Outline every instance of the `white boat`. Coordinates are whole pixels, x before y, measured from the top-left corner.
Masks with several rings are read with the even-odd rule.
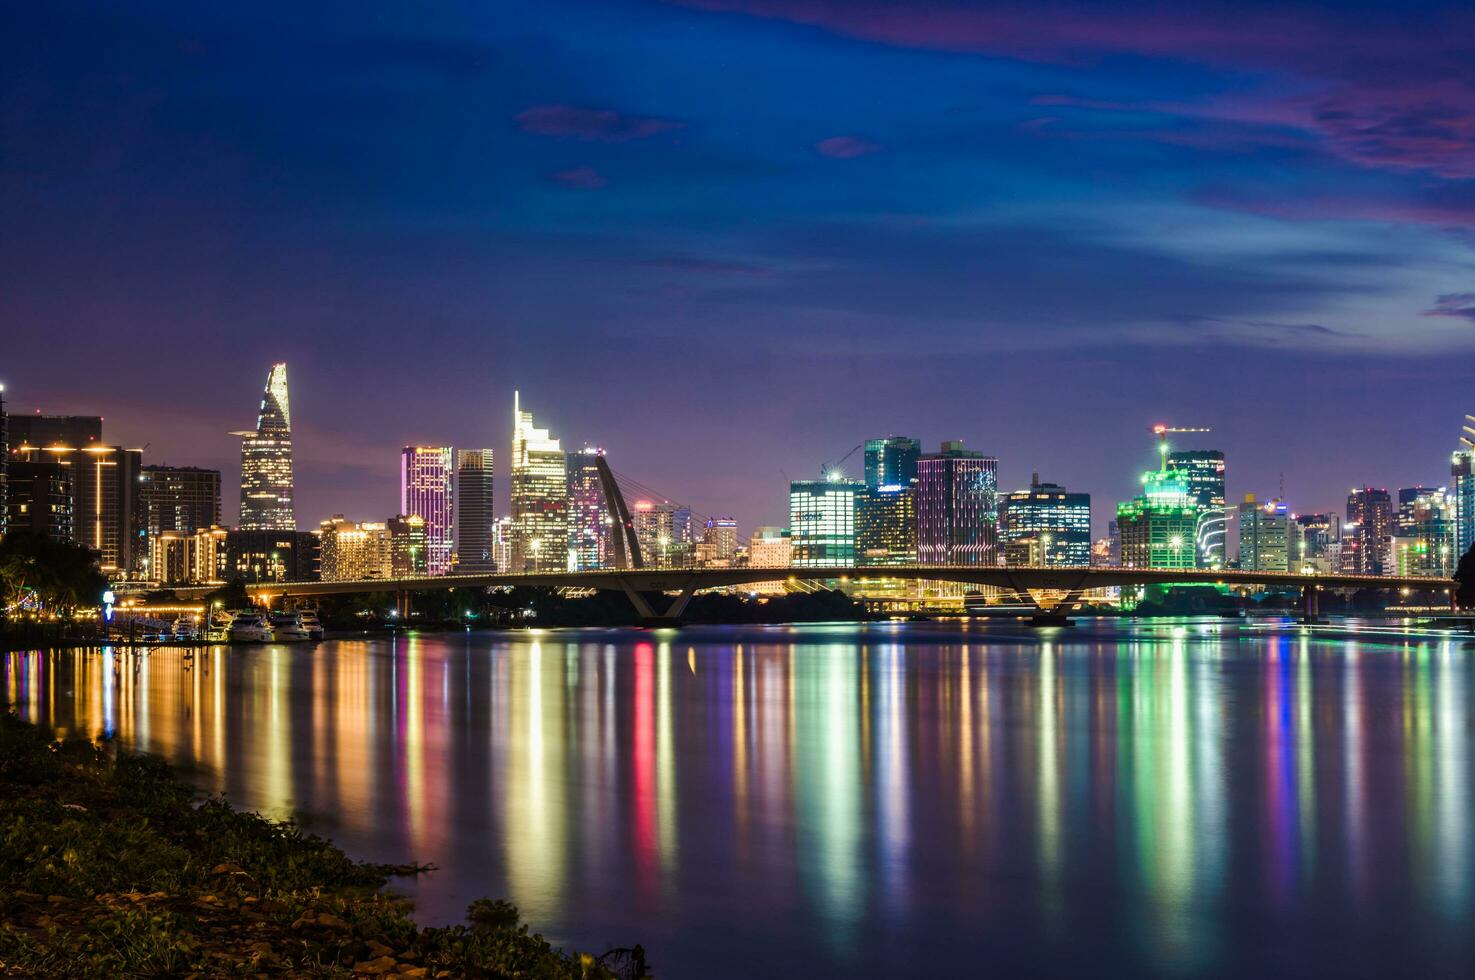
[[[309,638],[309,633],[304,627],[301,617],[297,613],[273,614],[270,622],[272,638],[275,642],[306,642]]]
[[[271,642],[273,637],[271,629],[260,614],[242,611],[235,614],[227,630],[227,638],[233,642],[257,642],[262,643]]]
[[[309,639],[315,641],[323,639],[324,631],[317,612],[311,611],[302,611],[299,615],[303,628],[307,631]]]

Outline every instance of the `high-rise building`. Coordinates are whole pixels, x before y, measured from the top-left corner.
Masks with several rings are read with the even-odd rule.
[[[1224,453],[1217,450],[1170,450],[1167,455],[1167,467],[1180,473],[1199,512],[1195,534],[1195,558],[1197,566],[1203,568],[1223,568],[1226,560],[1227,520]]]
[[[613,526],[597,464],[605,451],[600,448],[587,446],[569,456],[567,482],[569,536],[568,541],[569,569],[575,571],[594,570],[613,566],[611,535]]]
[[[61,541],[77,541],[74,510],[75,500],[71,452],[62,455],[42,451],[28,454],[16,453],[8,461],[6,519],[7,532],[27,532]]]
[[[1188,569],[1196,567],[1195,538],[1199,514],[1197,500],[1190,492],[1181,471],[1167,469],[1164,456],[1163,468],[1143,475],[1143,493],[1131,501],[1118,504],[1116,523],[1119,540],[1120,565],[1127,568]]]
[[[858,490],[864,485],[832,473],[821,480],[792,481],[790,485],[790,529],[792,548],[792,566],[802,568],[853,566],[856,559],[855,534],[855,502]]]
[[[94,444],[101,444],[103,419],[96,416],[72,416],[42,415],[38,413],[29,415],[13,415],[9,417],[7,427],[10,448],[65,446],[81,448]]]
[[[200,528],[219,524],[221,511],[221,473],[217,470],[188,467],[174,467],[158,465],[142,466],[139,478],[138,499],[140,510],[140,530],[150,537],[169,531],[192,532]]]
[[[1042,565],[1087,566],[1091,564],[1092,543],[1091,534],[1090,494],[1077,492],[1073,493],[1058,485],[1040,482],[1038,474],[1033,474],[1030,487],[1003,495],[1000,507],[1001,534],[1007,554],[1009,544],[1026,539],[1035,542],[1033,554]]]
[[[149,539],[150,553],[150,578],[164,586],[217,584],[225,581],[228,555],[227,542],[231,532],[223,526],[213,525],[190,532],[165,531]]]
[[[1307,514],[1295,516],[1291,530],[1292,570],[1303,573],[1330,572],[1339,569],[1339,544],[1341,536],[1341,517],[1335,514]]]
[[[391,576],[396,579],[425,577],[428,573],[428,553],[427,523],[423,517],[413,514],[393,516],[386,523],[389,539]]]
[[[402,514],[422,517],[425,526],[427,574],[433,576],[445,575],[450,569],[455,546],[455,449],[451,447],[403,447],[401,461],[401,510]]]
[[[239,529],[225,532],[225,579],[252,582],[311,581],[316,577],[320,561],[318,536],[315,532],[284,529]]]
[[[458,452],[455,499],[456,519],[455,570],[457,574],[489,574],[498,570],[495,555],[494,458],[492,449],[463,449]]]
[[[939,453],[921,455],[917,464],[916,505],[918,560],[921,564],[958,565],[998,565],[1001,556],[998,546],[997,509],[997,459],[965,449],[960,441],[945,441]]]
[[[1455,552],[1456,528],[1456,500],[1446,488],[1413,487],[1399,489],[1395,540],[1392,545],[1392,552],[1399,574],[1414,575],[1446,576],[1452,574],[1458,557]]]
[[[355,522],[347,520],[343,515],[335,515],[319,526],[320,549],[319,578],[324,582],[357,581],[390,578],[393,572],[390,536],[387,524],[383,522]]]
[[[1475,416],[1466,415],[1459,447],[1452,455],[1450,496],[1453,504],[1455,562],[1475,545]]]
[[[668,502],[655,503],[647,500],[635,502],[631,511],[632,522],[645,566],[651,568],[666,568],[687,567],[694,562],[694,555],[691,511],[689,507]]]
[[[497,519],[494,525],[494,560],[498,571],[506,572],[514,569],[514,547],[515,527],[510,516],[504,516]]]
[[[1391,497],[1387,490],[1364,487],[1351,490],[1348,497],[1342,559],[1343,571],[1351,574],[1378,575],[1392,573],[1390,550],[1395,523],[1395,514]]]
[[[1290,544],[1290,519],[1285,504],[1278,499],[1262,503],[1257,501],[1254,494],[1247,493],[1238,508],[1239,550],[1239,567],[1244,570],[1270,572],[1285,572],[1290,570],[1291,551]]]
[[[535,427],[532,413],[520,408],[520,393],[515,392],[511,476],[511,505],[513,525],[513,570],[521,572],[557,572],[566,570],[568,563],[568,540],[566,456],[557,439],[551,437],[548,429]]]
[[[921,445],[918,440],[901,436],[890,437],[867,440],[864,445],[864,465],[865,485],[871,489],[886,487],[907,487],[916,481],[917,473],[917,463],[921,453]]]
[[[711,517],[705,523],[701,541],[696,544],[696,564],[703,567],[728,567],[732,565],[738,550],[737,522],[731,517]]]
[[[890,566],[916,564],[917,558],[916,486],[910,482],[902,485],[891,484],[875,487],[865,486],[857,490],[855,504],[855,551],[857,564],[868,566]]]
[[[294,530],[295,523],[292,439],[286,363],[277,363],[271,368],[263,395],[255,429],[233,433],[242,437],[240,525],[241,530]]]

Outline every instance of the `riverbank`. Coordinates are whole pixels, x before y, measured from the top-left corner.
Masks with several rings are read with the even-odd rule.
[[[298,828],[234,809],[217,798],[201,803],[168,763],[84,741],[54,742],[38,729],[0,713],[0,976],[348,976],[593,978],[645,976],[640,947],[595,956],[563,953],[519,923],[517,910],[507,902],[479,900],[468,909],[469,926],[422,928],[410,920],[408,902],[382,890],[390,877],[430,870],[356,863],[335,846]]]

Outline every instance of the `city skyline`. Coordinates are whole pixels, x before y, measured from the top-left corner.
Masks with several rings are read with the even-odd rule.
[[[118,442],[151,445],[155,459],[233,470],[218,432],[238,429],[260,382],[200,366],[286,359],[298,377],[299,521],[392,509],[390,445],[506,445],[498,419],[515,386],[536,396],[569,446],[596,440],[641,478],[752,525],[780,521],[786,506],[774,474],[808,475],[861,439],[893,432],[964,441],[1000,459],[1000,489],[1023,488],[1030,473],[1091,492],[1098,505],[1127,496],[1150,454],[1124,451],[1141,426],[1156,419],[1212,426],[1232,464],[1231,491],[1285,495],[1326,511],[1353,485],[1428,483],[1449,444],[1445,421],[1468,411],[1461,360],[1472,347],[1470,79],[1460,58],[1471,12],[1425,4],[1204,4],[1168,9],[1065,3],[1047,20],[1021,7],[945,1],[914,17],[883,15],[873,4],[553,2],[505,10],[449,4],[428,20],[391,7],[241,9],[168,3],[130,12],[59,3],[17,12],[0,44],[8,231],[0,252],[16,406],[109,416]],[[447,357],[395,357],[408,336]],[[67,338],[80,356],[49,357],[54,338]]]

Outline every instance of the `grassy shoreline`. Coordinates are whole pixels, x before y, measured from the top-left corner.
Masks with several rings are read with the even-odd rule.
[[[200,801],[168,763],[80,740],[56,742],[40,730],[0,712],[0,976],[235,976],[344,977],[356,976],[574,978],[640,977],[646,974],[640,949],[593,955],[563,953],[518,922],[517,909],[506,902],[479,900],[468,909],[468,926],[421,928],[410,919],[408,902],[382,889],[390,877],[426,869],[357,863],[330,843],[295,827],[234,809],[219,798]]]

